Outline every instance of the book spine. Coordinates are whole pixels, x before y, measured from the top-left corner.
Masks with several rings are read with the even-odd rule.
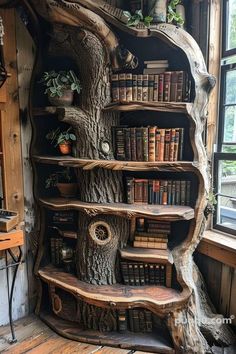
[[[163,180],[162,182],[161,180],[161,185],[163,185],[163,192],[162,201],[162,205],[167,205],[168,203],[168,182],[167,180]]]
[[[186,205],[186,181],[182,180],[180,183],[180,204],[182,205]]]
[[[175,200],[175,205],[180,205],[180,181],[176,181],[175,185],[176,187],[176,192],[175,197],[176,195]]]
[[[172,102],[176,102],[177,100],[177,85],[178,75],[177,71],[173,71],[172,73],[171,80],[171,84],[170,97],[170,101]]]
[[[128,270],[129,282],[131,286],[134,286],[135,285],[134,274],[133,264],[132,263],[128,263]]]
[[[172,161],[178,161],[179,144],[179,128],[176,128],[175,130],[175,134],[174,149],[174,160]]]
[[[149,153],[148,148],[148,128],[144,127],[143,129],[142,127],[142,139],[143,155],[142,153],[143,157],[143,161],[148,161],[148,151]]]
[[[116,159],[119,160],[125,160],[125,137],[124,128],[120,127],[116,127],[115,130],[115,136],[116,154]]]
[[[127,75],[126,73],[126,101],[132,101],[133,99],[133,89],[132,74],[128,73]]]
[[[118,102],[119,100],[119,78],[118,74],[113,74],[111,77],[111,85],[112,97],[112,101],[114,102]]]
[[[119,74],[119,95],[120,101],[126,101],[126,74]]]
[[[132,86],[132,93],[133,101],[137,101],[138,90],[137,75],[133,75]]]
[[[147,310],[144,310],[145,315],[146,331],[147,333],[151,333],[153,330],[152,314],[151,311]]]
[[[159,148],[158,161],[164,161],[164,157],[165,145],[165,129],[160,129],[160,143]]]
[[[147,102],[148,100],[148,77],[150,76],[146,75],[142,75],[143,81],[143,88],[142,97],[142,101],[143,101]]]
[[[136,145],[136,129],[137,128],[133,127],[131,128],[130,129],[131,148],[131,159],[132,161],[136,161],[137,160]]]
[[[157,102],[158,100],[159,84],[159,75],[154,75],[154,82],[153,97],[153,101]]]
[[[149,75],[148,78],[148,101],[153,101],[154,99],[154,75]]]
[[[179,161],[180,161],[184,160],[183,159],[184,141],[184,128],[179,128],[179,157],[178,155]]]
[[[153,180],[150,180],[149,178],[148,183],[148,204],[154,204],[153,191]]]
[[[154,267],[154,281],[155,285],[160,285],[160,266],[159,264],[155,264]]]
[[[131,161],[131,141],[130,128],[126,128],[124,129],[125,141],[125,158],[127,161]]]
[[[138,179],[135,179],[134,182],[134,203],[143,203],[143,180],[141,179],[142,180]]]
[[[166,102],[169,102],[170,101],[171,85],[171,72],[165,72],[164,75],[164,96],[163,100]]]
[[[144,266],[144,270],[145,284],[148,285],[149,283],[149,267],[147,263],[145,263]]]
[[[177,74],[178,78],[177,76],[177,102],[182,102],[183,100],[183,88],[184,76],[184,72],[182,71],[178,71]]]
[[[171,201],[172,205],[176,205],[176,181],[172,181],[172,194]]]
[[[191,183],[192,182],[188,181],[186,183],[186,205],[189,206],[190,206],[191,202],[190,199],[191,187]]]
[[[142,128],[138,128],[140,127],[136,128],[136,149],[137,157],[137,161],[143,161],[143,145],[142,132]]]
[[[159,160],[160,156],[160,144],[161,134],[161,130],[157,128],[156,130],[155,143],[155,161],[161,161]]]
[[[150,284],[153,285],[155,284],[155,275],[154,270],[155,272],[154,267],[154,265],[153,264],[149,264],[149,274]]]
[[[143,93],[143,75],[139,74],[137,77],[137,101],[142,101]]]
[[[133,204],[135,200],[134,193],[134,178],[130,177],[128,177],[126,178],[127,194],[127,203],[129,204]]]
[[[125,285],[130,285],[129,279],[128,266],[127,262],[121,262],[121,271],[123,279],[123,281]]]
[[[134,328],[134,332],[138,332],[140,331],[139,320],[139,311],[135,309],[132,310],[133,322]]]
[[[148,180],[146,179],[147,180],[143,180],[143,202],[144,204],[148,204]]]
[[[172,205],[172,181],[170,180],[168,180],[168,185],[167,189],[168,187],[168,193],[167,191],[168,196],[168,200],[167,204],[170,205]]]
[[[171,135],[171,129],[165,129],[165,135],[164,152],[164,161],[169,161],[170,159],[170,151]]]
[[[159,80],[158,95],[158,101],[163,102],[164,96],[164,74],[159,74]]]
[[[156,131],[156,127],[149,127],[148,134],[149,134],[148,141],[149,146],[148,157],[148,161],[153,162],[155,162],[155,155],[156,157],[155,150],[155,145],[156,147],[155,141]]]
[[[158,205],[160,204],[160,181],[158,180],[154,180],[153,183],[153,190],[154,198],[153,196],[154,202],[153,204]]]
[[[127,319],[126,310],[118,310],[118,326],[119,332],[121,332],[122,333],[127,331]]]
[[[145,285],[145,279],[144,268],[144,264],[139,264],[139,274],[140,284],[141,286]]]
[[[136,231],[141,232],[143,232],[145,229],[145,219],[143,218],[137,218],[136,221]]]
[[[169,157],[169,161],[172,161],[170,162],[174,161],[174,155],[175,139],[176,131],[175,129],[171,129],[170,132],[170,142]]]

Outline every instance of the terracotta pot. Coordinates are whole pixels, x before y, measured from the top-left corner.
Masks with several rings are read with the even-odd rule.
[[[59,149],[61,154],[66,155],[71,154],[72,149],[72,145],[70,141],[66,141],[62,144],[59,144]]]
[[[48,99],[50,103],[54,106],[69,106],[71,105],[73,101],[74,91],[73,91],[69,89],[63,91],[63,95],[60,97],[52,97],[49,95],[48,94]]]
[[[57,187],[59,191],[61,196],[64,197],[75,197],[77,193],[78,186],[77,183],[57,183]]]

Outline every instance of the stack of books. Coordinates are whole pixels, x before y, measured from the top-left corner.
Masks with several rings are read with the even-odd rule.
[[[166,266],[162,264],[145,263],[139,262],[125,261],[121,261],[121,271],[123,279],[125,285],[137,286],[150,285],[161,285],[166,286]]]
[[[151,61],[144,61],[144,63],[146,67],[143,72],[144,75],[155,75],[159,74],[164,73],[169,66],[168,61],[169,60],[155,60]]]
[[[128,330],[132,331],[130,332],[135,332],[148,333],[152,332],[153,328],[152,314],[151,311],[144,309],[133,309],[129,310],[117,310],[118,316],[118,328],[120,332],[125,332]]]
[[[186,180],[164,180],[142,179],[135,178],[131,177],[126,177],[127,193],[127,204],[143,204],[166,205],[183,205],[190,206],[190,198],[191,182]]]
[[[58,212],[54,212],[52,218],[53,223],[57,224],[60,223],[73,223],[75,221],[74,218],[74,213],[69,211],[60,211]]]
[[[146,219],[138,218],[136,221],[136,229],[134,237],[133,247],[148,248],[167,250],[168,238],[171,231],[171,227],[170,222],[164,222],[151,219]]]
[[[170,162],[183,160],[184,142],[184,128],[177,128],[169,129],[171,128],[160,129],[156,126],[146,127],[135,127],[129,128],[126,126],[119,126],[117,127],[113,127],[113,142],[115,154],[117,160],[136,161],[145,161],[149,162],[162,161],[170,161]]]
[[[166,71],[158,74],[136,74],[128,73],[114,74],[111,76],[111,80],[112,102],[130,102],[134,101],[151,102],[190,102],[191,81],[187,72],[181,71]],[[145,71],[150,70],[158,71],[159,69],[163,70],[162,68],[146,68]],[[160,64],[164,66],[165,64]]]
[[[60,266],[62,262],[61,255],[61,250],[63,246],[63,238],[56,238],[52,237],[50,238],[50,242],[51,260],[52,264],[56,266]]]

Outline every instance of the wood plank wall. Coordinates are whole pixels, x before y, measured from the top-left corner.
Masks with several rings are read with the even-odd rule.
[[[5,206],[11,210],[17,210],[20,215],[20,220],[23,224],[24,218],[24,198],[21,151],[21,130],[19,112],[18,81],[18,77],[16,55],[16,39],[15,16],[14,10],[4,10],[0,9],[0,14],[2,17],[5,31],[4,42],[4,48],[5,60],[7,71],[11,76],[7,80],[2,89],[0,106],[2,130],[2,138],[4,158],[4,186]],[[28,313],[28,290],[27,269],[26,262],[19,267],[13,299],[13,318],[17,319],[24,316]],[[8,297],[6,277],[6,273],[3,269],[0,273],[0,280],[1,284],[0,291],[0,326],[9,322],[8,313]],[[5,266],[5,260],[2,252],[0,255],[0,267]],[[11,283],[12,278],[12,268],[9,273]],[[24,247],[24,259],[27,254]]]
[[[225,318],[230,318],[230,316],[235,316],[232,322],[233,326],[236,326],[236,268],[230,267],[224,264],[209,257],[204,255],[197,252],[195,255],[195,260],[205,280],[209,296],[218,313],[223,314]]]

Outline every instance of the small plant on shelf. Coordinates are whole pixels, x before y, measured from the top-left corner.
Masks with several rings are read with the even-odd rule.
[[[72,150],[72,144],[75,140],[76,142],[76,137],[74,133],[73,134],[72,129],[70,126],[67,130],[63,131],[58,127],[57,129],[51,131],[46,135],[46,139],[48,139],[54,147],[59,147],[60,152],[64,155],[70,154]]]
[[[167,19],[169,23],[171,23],[173,22],[178,25],[181,26],[184,24],[184,20],[181,15],[176,10],[177,5],[181,5],[181,0],[171,0],[168,5],[167,10]]]
[[[74,92],[80,94],[81,90],[81,86],[80,81],[76,75],[73,70],[55,72],[57,71],[51,70],[53,71],[44,72],[42,77],[39,82],[46,86],[44,93],[48,95],[49,102],[54,105],[58,105],[67,106],[72,104],[73,100]]]
[[[61,196],[64,197],[72,197],[76,196],[78,187],[77,183],[74,182],[74,178],[70,170],[70,168],[66,168],[66,169],[59,171],[53,173],[49,175],[45,182],[45,185],[46,189],[57,187]]]
[[[150,27],[151,22],[153,21],[153,17],[149,16],[144,16],[142,12],[142,10],[136,10],[134,14],[132,15],[129,11],[125,11],[123,12],[124,14],[128,19],[127,25],[130,27],[133,26],[139,26],[137,25],[142,24],[146,27]]]

